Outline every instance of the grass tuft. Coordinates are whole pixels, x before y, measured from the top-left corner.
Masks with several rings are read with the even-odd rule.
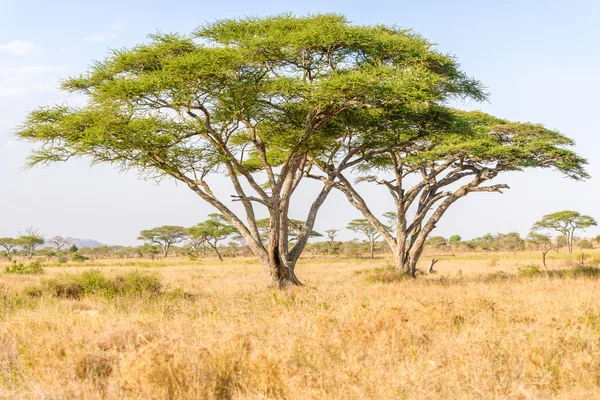
[[[42,265],[42,262],[38,260],[25,264],[21,262],[17,262],[15,259],[12,264],[5,267],[5,273],[14,274],[44,274],[44,269]]]

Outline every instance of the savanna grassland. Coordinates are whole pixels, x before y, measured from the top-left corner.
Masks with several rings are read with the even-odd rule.
[[[88,399],[111,398],[176,399],[357,399],[542,398],[575,399],[600,398],[600,281],[596,268],[579,269],[568,254],[549,254],[550,274],[529,266],[540,262],[538,252],[441,254],[435,275],[403,280],[385,270],[388,260],[305,258],[297,270],[306,287],[268,290],[265,270],[249,258],[226,259],[223,264],[215,260],[103,261],[44,266],[45,273],[36,275],[0,273],[0,397],[14,399]],[[592,252],[588,265],[596,263]]]

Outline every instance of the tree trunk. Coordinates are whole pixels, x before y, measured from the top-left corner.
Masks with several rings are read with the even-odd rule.
[[[219,251],[218,252],[218,248],[216,244],[214,245],[210,244],[210,245],[213,249],[221,262],[223,262],[223,259]]]
[[[543,251],[542,254],[542,261],[544,269],[547,269],[546,260],[546,256],[548,251]]]
[[[372,239],[370,242],[370,258],[373,259],[374,259],[374,242]]]

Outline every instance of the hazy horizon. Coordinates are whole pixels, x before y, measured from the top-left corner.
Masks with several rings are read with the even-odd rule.
[[[600,219],[594,201],[600,192],[595,183],[600,175],[600,161],[594,151],[600,145],[600,138],[594,134],[594,96],[600,88],[600,55],[591,50],[600,34],[598,23],[600,4],[591,1],[551,2],[533,1],[525,2],[509,1],[501,3],[432,1],[427,8],[414,2],[399,2],[392,5],[382,1],[360,2],[279,2],[275,6],[264,0],[248,4],[238,1],[206,5],[191,1],[178,2],[177,7],[156,1],[122,3],[111,0],[81,7],[74,1],[47,2],[3,0],[0,18],[0,191],[0,237],[12,236],[32,225],[48,237],[58,235],[97,240],[106,244],[135,245],[139,231],[161,225],[195,225],[215,210],[188,189],[170,180],[157,184],[139,180],[135,173],[120,173],[110,166],[90,166],[88,160],[78,160],[46,168],[22,170],[31,145],[14,141],[13,133],[29,111],[39,106],[58,103],[81,104],[81,98],[58,91],[59,80],[85,71],[92,61],[104,59],[109,48],[131,47],[146,40],[146,35],[155,31],[188,33],[201,24],[223,18],[293,12],[298,15],[321,12],[343,13],[356,24],[394,24],[413,29],[438,45],[439,49],[456,55],[466,73],[484,83],[491,94],[488,102],[459,104],[460,108],[481,110],[510,120],[536,122],[560,131],[577,141],[576,151],[589,160],[588,171],[593,178],[585,182],[571,181],[552,171],[529,171],[504,175],[494,181],[511,185],[505,194],[475,193],[456,203],[442,219],[432,235],[448,236],[458,234],[467,239],[490,233],[516,231],[524,235],[543,214],[570,208]],[[333,193],[320,211],[315,230],[321,232],[333,228],[344,228],[351,219],[362,217],[340,193]],[[308,206],[304,202],[319,186],[307,181],[305,191],[296,196],[291,216],[303,220]],[[364,194],[379,215],[392,209],[391,198],[376,189]],[[581,235],[590,237],[600,233],[600,228],[585,230]],[[358,236],[345,230],[339,239],[347,240]],[[224,186],[217,189],[226,197],[232,192]]]

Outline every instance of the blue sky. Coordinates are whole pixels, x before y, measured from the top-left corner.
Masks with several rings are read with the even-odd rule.
[[[130,47],[145,40],[146,34],[158,31],[188,33],[200,24],[220,18],[275,14],[285,12],[300,14],[323,12],[343,13],[357,24],[395,24],[413,29],[439,45],[440,50],[456,55],[467,73],[483,82],[491,93],[490,102],[482,104],[462,103],[463,108],[476,108],[513,120],[537,122],[561,131],[576,140],[578,151],[590,161],[589,170],[593,177],[600,176],[599,134],[596,121],[597,95],[600,91],[600,55],[597,42],[600,37],[600,2],[594,1],[355,1],[253,2],[231,1],[212,2],[196,1],[108,1],[94,2],[66,1],[0,0],[0,236],[11,236],[29,226],[35,226],[49,236],[57,234],[83,238],[93,238],[106,243],[134,244],[139,230],[164,224],[192,225],[214,211],[188,190],[169,181],[158,186],[151,182],[139,181],[134,174],[120,174],[109,167],[91,167],[83,160],[36,170],[22,171],[29,145],[13,141],[12,133],[30,109],[42,105],[65,102],[76,105],[81,99],[57,91],[58,80],[84,71],[92,61],[102,59],[110,48]],[[568,208],[600,218],[597,202],[600,191],[595,177],[584,183],[571,182],[550,171],[529,171],[503,177],[498,182],[507,182],[512,188],[504,194],[472,194],[449,212],[434,233],[446,236],[457,233],[466,238],[492,232],[520,231],[523,235],[542,214]],[[326,202],[317,224],[317,231],[344,226],[350,219],[361,217],[338,193]],[[392,207],[387,198],[374,192],[367,195],[377,211],[384,212]],[[297,201],[294,211],[300,219],[306,208],[302,201]],[[585,235],[597,235],[600,230],[590,229]]]

